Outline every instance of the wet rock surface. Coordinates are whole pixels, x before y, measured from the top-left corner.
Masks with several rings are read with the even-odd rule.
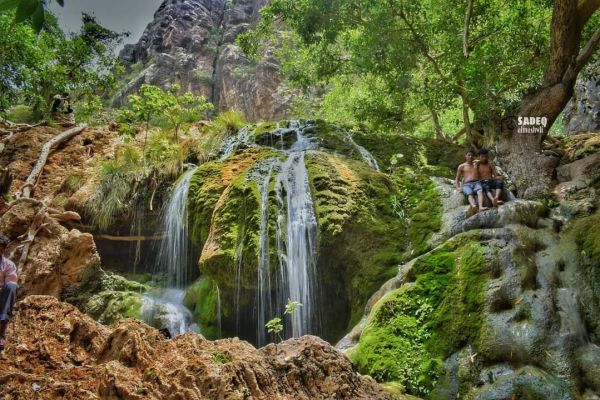
[[[0,380],[5,398],[36,399],[72,398],[85,399],[246,399],[392,399],[371,380],[357,374],[348,359],[321,339],[309,336],[258,349],[236,338],[211,342],[196,334],[187,334],[168,341],[156,330],[138,321],[125,320],[113,328],[102,326],[80,312],[73,306],[45,296],[31,296],[16,305],[15,316],[9,328],[9,338],[6,351],[0,361]]]
[[[588,230],[598,219],[596,209],[597,169],[588,167],[598,162],[596,153],[559,167],[558,201],[550,209],[542,202],[514,200],[499,208],[468,216],[463,196],[455,194],[450,180],[435,179],[443,207],[442,228],[431,238],[432,250],[399,267],[398,274],[370,298],[362,321],[336,345],[359,365],[359,371],[373,375],[380,381],[399,381],[409,393],[429,398],[507,399],[515,398],[594,399],[600,394],[596,377],[600,375],[598,355],[598,326],[595,315],[599,312],[598,255],[592,248],[600,247],[599,237]],[[587,202],[584,208],[567,214],[563,210],[577,202]],[[444,308],[447,300],[452,304],[446,317],[437,311]],[[411,330],[412,317],[424,328]],[[469,277],[478,261],[482,257],[476,274]],[[430,361],[413,364],[413,358]],[[464,294],[460,290],[461,282],[466,285]],[[435,311],[427,311],[431,301]],[[418,374],[420,383],[412,380]]]

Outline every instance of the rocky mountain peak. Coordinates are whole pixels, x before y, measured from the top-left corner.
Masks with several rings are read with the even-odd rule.
[[[123,104],[127,95],[137,90],[142,84],[147,83],[166,88],[175,83],[180,84],[182,90],[204,95],[220,109],[233,109],[244,113],[249,120],[285,118],[291,98],[281,81],[278,60],[272,55],[274,48],[268,48],[262,61],[250,60],[235,43],[235,38],[259,20],[259,9],[266,4],[268,0],[165,0],[156,11],[154,19],[147,27],[137,44],[125,46],[120,55],[121,62],[126,66],[127,77],[115,99],[116,104]]]

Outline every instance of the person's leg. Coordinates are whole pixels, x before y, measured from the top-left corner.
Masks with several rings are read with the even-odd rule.
[[[12,312],[13,307],[16,299],[17,285],[12,282],[6,282],[4,286],[0,290],[0,340],[5,338],[9,318]]]
[[[503,188],[503,184],[502,180],[497,179],[495,183],[495,196],[497,204],[504,204],[504,203],[501,199],[502,190]]]
[[[472,183],[465,183],[463,186],[463,193],[466,195],[470,205],[469,212],[473,212],[476,211],[477,207]]]
[[[477,193],[478,197],[479,207],[479,211],[484,211],[489,209],[489,208],[484,206],[483,202],[484,198],[484,194],[483,193],[484,191],[480,183],[478,183],[475,189]]]

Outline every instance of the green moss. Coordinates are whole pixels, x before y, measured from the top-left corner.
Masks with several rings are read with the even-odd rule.
[[[442,247],[415,260],[410,276],[413,281],[384,297],[376,306],[355,350],[350,356],[361,372],[372,376],[379,381],[396,381],[404,385],[410,394],[427,396],[435,386],[443,370],[444,359],[468,343],[476,340],[479,335],[484,298],[484,289],[486,269],[486,259],[483,246],[466,236],[448,242]]]
[[[187,288],[184,300],[184,304],[192,313],[196,322],[200,328],[201,333],[209,339],[215,339],[219,338],[220,332],[219,333],[218,306],[219,296],[216,282],[208,277],[202,277]]]

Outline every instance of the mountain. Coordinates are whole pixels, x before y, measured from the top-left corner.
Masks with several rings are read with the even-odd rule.
[[[183,92],[188,91],[205,96],[221,110],[233,109],[244,113],[249,120],[283,118],[290,108],[292,93],[282,82],[279,72],[279,60],[274,56],[275,47],[267,47],[260,61],[250,60],[235,42],[236,36],[258,22],[260,10],[268,0],[165,0],[160,6],[137,44],[125,46],[119,56],[126,69],[126,76],[122,86],[114,99],[115,104],[123,104],[128,94],[136,91],[142,84],[147,83],[166,88],[175,83],[180,83]]]

